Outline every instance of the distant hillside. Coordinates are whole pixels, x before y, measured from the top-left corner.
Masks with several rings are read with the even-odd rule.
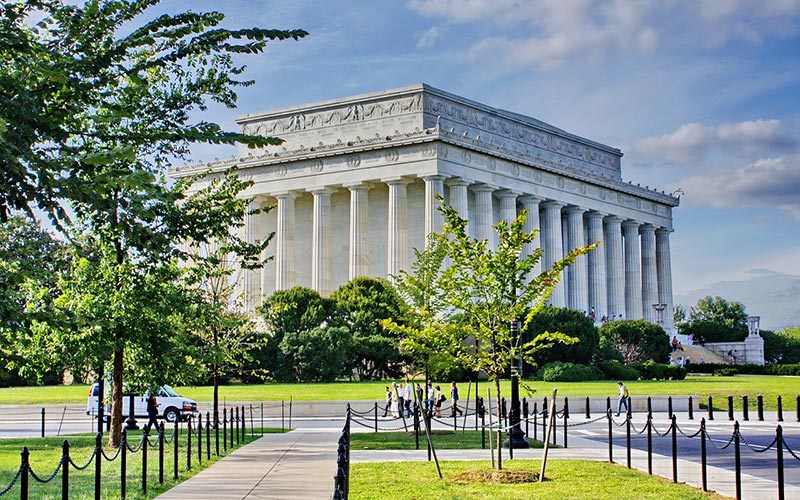
[[[690,306],[695,305],[699,299],[708,296],[720,296],[729,301],[737,301],[743,303],[748,314],[761,316],[761,329],[773,330],[777,331],[789,326],[800,325],[800,276],[784,274],[766,270],[752,270],[753,277],[747,280],[718,282],[706,288],[691,291],[684,294],[676,294],[674,298],[675,304],[683,305],[688,312]]]

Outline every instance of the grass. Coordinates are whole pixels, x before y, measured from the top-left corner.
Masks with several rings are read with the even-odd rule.
[[[433,463],[423,462],[358,463],[351,466],[350,499],[355,500],[412,499],[437,500],[481,500],[489,498],[501,498],[505,500],[527,500],[559,498],[577,500],[615,499],[620,500],[681,500],[720,499],[725,497],[682,484],[674,484],[663,479],[646,475],[619,465],[593,461],[573,460],[554,460],[548,462],[545,482],[492,483],[491,468],[489,461],[440,461],[443,477],[439,480]],[[532,472],[537,475],[540,468],[539,460],[517,460],[504,461],[505,475],[519,478]]]
[[[351,433],[351,446],[353,450],[409,450],[416,449],[416,440],[414,432],[405,432]],[[481,431],[473,431],[457,432],[434,429],[432,433],[432,440],[436,449],[482,449]],[[419,439],[420,449],[426,449],[427,445],[424,430],[422,430]],[[542,443],[530,439],[530,443],[532,448],[542,448]],[[489,442],[489,436],[485,434],[485,443],[488,448]]]
[[[205,456],[205,436],[203,436],[203,454],[202,463],[198,465],[196,436],[193,437],[192,469],[187,471],[186,460],[186,436],[185,431],[179,438],[179,472],[177,481],[173,476],[174,444],[166,444],[164,456],[164,483],[159,485],[158,464],[158,447],[149,448],[148,455],[147,493],[142,492],[142,452],[127,453],[126,470],[127,498],[139,500],[151,499],[201,471],[222,457],[214,457],[213,442],[210,461]],[[30,464],[33,471],[41,478],[46,479],[58,464],[62,454],[63,438],[0,439],[0,488],[5,488],[14,477],[20,465],[20,456],[23,446],[27,446],[30,452]],[[70,466],[69,473],[69,498],[75,500],[94,499],[94,485],[95,461],[81,472]],[[120,499],[121,481],[120,456],[112,461],[103,460],[101,466],[101,494],[104,499]],[[82,434],[69,437],[70,457],[77,466],[84,466],[92,456],[95,445],[95,435]],[[53,500],[61,498],[61,470],[53,480],[43,485],[29,477],[30,498]],[[129,437],[130,442],[138,444],[141,437],[141,432],[132,432]],[[19,498],[20,482],[9,493],[9,498]],[[258,434],[247,435],[244,444],[260,437],[260,428]],[[117,450],[107,448],[104,442],[104,452],[111,458]],[[264,429],[264,432],[281,432],[281,429]],[[167,429],[167,439],[172,434]]]
[[[707,376],[692,376],[682,381],[633,381],[626,383],[633,396],[698,395],[703,405],[709,395],[713,396],[715,409],[726,409],[728,395],[735,395],[736,409],[741,408],[741,395],[748,395],[753,406],[757,395],[763,394],[766,411],[775,411],[777,395],[782,395],[785,411],[793,410],[800,383],[800,377],[780,376],[743,376],[729,377]],[[372,382],[345,382],[331,383],[235,385],[221,387],[220,396],[228,401],[242,402],[291,400],[304,401],[341,400],[346,401],[383,401],[385,381]],[[0,404],[23,404],[33,405],[56,404],[85,404],[88,392],[88,385],[28,387],[22,388],[0,388]],[[560,397],[615,396],[617,387],[614,381],[602,381],[562,383],[550,383],[538,381],[525,381],[521,390],[521,396],[541,398],[550,395],[553,388],[558,388]],[[180,387],[178,393],[201,402],[210,402],[212,398],[212,387]],[[474,397],[474,384],[470,395],[468,386],[462,383],[461,398]],[[486,381],[479,384],[480,395],[485,397],[487,387],[494,387]],[[505,395],[510,395],[510,383],[504,380],[500,387]],[[531,394],[526,388],[536,391]]]

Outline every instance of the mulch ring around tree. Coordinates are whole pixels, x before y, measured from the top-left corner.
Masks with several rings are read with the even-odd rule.
[[[496,484],[517,484],[538,482],[539,474],[531,471],[505,470],[498,470],[484,471],[476,470],[474,471],[468,471],[457,474],[452,477],[454,481],[462,484],[471,483]]]

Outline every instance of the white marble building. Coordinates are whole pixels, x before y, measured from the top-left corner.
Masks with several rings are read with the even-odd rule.
[[[640,318],[662,323],[669,333],[673,331],[670,244],[672,210],[680,201],[666,193],[622,181],[620,150],[576,136],[535,119],[488,106],[421,84],[403,88],[243,116],[237,121],[244,132],[281,137],[285,144],[260,151],[241,149],[239,158],[183,167],[170,172],[174,178],[210,170],[216,175],[236,165],[241,175],[255,182],[247,193],[260,205],[276,205],[275,209],[246,221],[247,236],[258,239],[275,230],[276,234],[269,251],[276,258],[261,270],[248,272],[243,279],[246,307],[251,310],[273,291],[301,285],[327,294],[353,277],[364,275],[387,277],[409,267],[413,248],[423,247],[426,233],[439,230],[442,222],[435,197],[438,193],[467,219],[473,237],[493,238],[492,223],[515,217],[522,208],[528,211],[529,229],[539,228],[545,269],[571,248],[600,240],[601,246],[571,266],[552,297],[552,304],[595,313],[595,317]]]

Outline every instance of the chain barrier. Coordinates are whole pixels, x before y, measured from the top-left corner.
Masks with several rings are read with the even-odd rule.
[[[120,454],[122,450],[122,446],[120,446],[116,448],[116,453],[111,457],[108,456],[103,448],[100,449],[100,453],[101,455],[105,460],[110,462],[115,460]]]
[[[95,447],[90,456],[89,460],[83,466],[79,466],[73,461],[71,455],[69,458],[69,462],[72,467],[79,471],[82,471],[88,468],[93,462],[96,456],[97,452],[97,447]]]
[[[789,447],[789,445],[781,435],[781,440],[783,447],[784,450],[789,452],[790,455],[794,458],[798,460],[800,460],[800,456],[793,450]]]
[[[731,436],[725,444],[721,447],[716,445],[714,441],[715,441],[708,432],[707,429],[704,433],[707,438],[709,443],[716,449],[721,451],[727,449],[734,441],[736,434],[731,434]]]
[[[20,466],[17,471],[16,474],[10,483],[1,491],[0,492],[0,496],[2,496],[9,492],[15,485],[20,478],[22,474],[22,467]]]
[[[769,445],[763,446],[748,443],[743,436],[739,432],[740,438],[740,443],[744,445],[747,448],[756,453],[762,453],[773,449],[773,446],[777,444],[778,440],[777,436],[771,441]]]
[[[38,476],[30,465],[28,467],[28,471],[33,479],[40,483],[47,483],[53,480],[61,469],[63,465],[64,461],[64,457],[62,457],[55,469],[46,479],[42,479]]]

